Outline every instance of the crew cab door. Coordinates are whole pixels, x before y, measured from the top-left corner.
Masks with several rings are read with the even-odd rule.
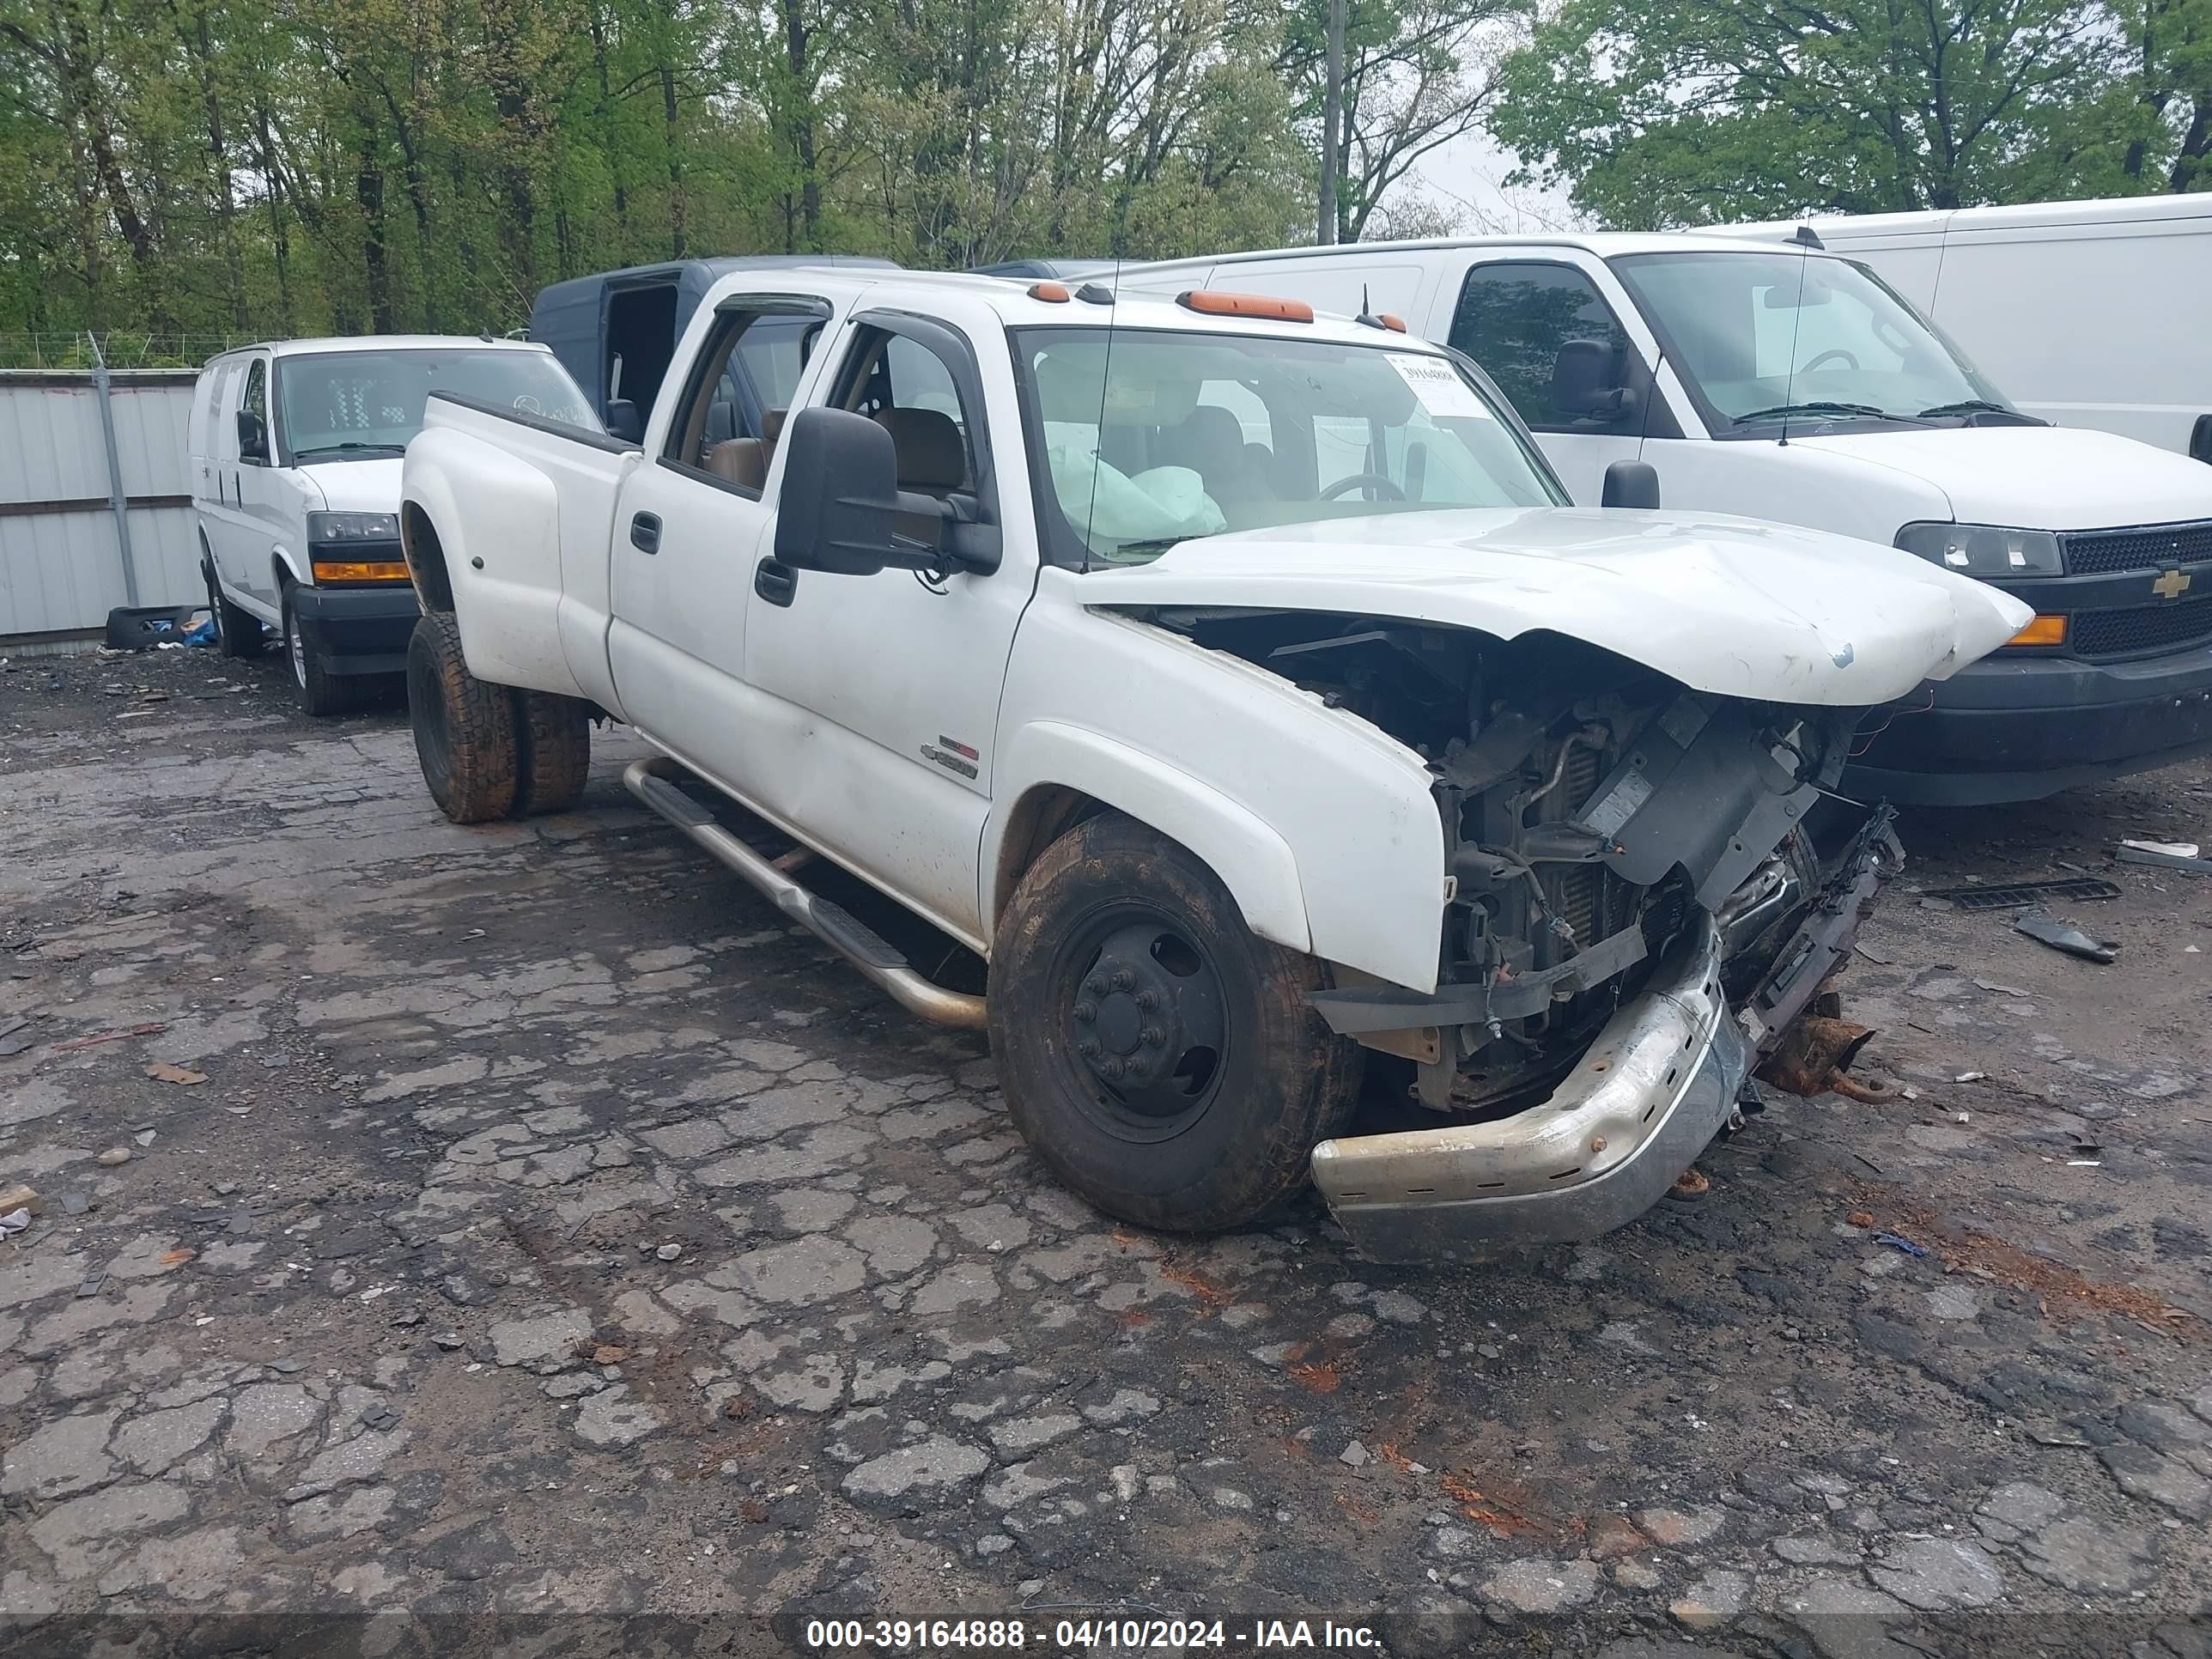
[[[1468,355],[1488,372],[1529,427],[1577,506],[1599,506],[1605,469],[1615,460],[1644,459],[1661,467],[1662,495],[1666,488],[1664,455],[1644,452],[1646,438],[1680,437],[1680,428],[1650,374],[1651,347],[1638,315],[1601,261],[1572,250],[1549,248],[1486,252],[1437,294],[1427,333]]]
[[[759,697],[749,770],[767,807],[840,859],[972,943],[981,945],[976,862],[988,805],[998,707],[1016,627],[1034,586],[1036,559],[1011,366],[1003,347],[983,360],[972,342],[997,335],[1001,325],[986,308],[953,306],[930,319],[884,310],[859,312],[839,330],[826,374],[811,400],[870,415],[893,433],[902,489],[954,503],[998,531],[1003,562],[988,574],[955,568],[937,576],[893,568],[865,577],[789,570],[761,547],[745,646],[745,674]],[[902,535],[935,546],[944,530],[933,518],[900,521]]]

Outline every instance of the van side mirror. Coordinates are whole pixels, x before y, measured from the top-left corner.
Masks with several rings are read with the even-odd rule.
[[[1658,477],[1655,466],[1641,461],[1616,461],[1607,465],[1603,478],[1601,505],[1607,508],[1656,509],[1662,505]]]
[[[261,416],[241,409],[235,416],[240,460],[266,463],[270,458],[266,427]]]
[[[1615,384],[1614,347],[1607,342],[1585,339],[1566,341],[1559,349],[1553,367],[1549,401],[1555,410],[1570,416],[1616,422],[1629,416],[1637,404],[1633,389]]]
[[[2193,459],[2212,465],[2212,412],[2198,416],[2194,423],[2187,452]]]
[[[644,434],[643,420],[633,400],[611,398],[605,404],[605,423],[608,435],[622,442],[633,444],[641,442]]]
[[[774,548],[775,558],[792,568],[858,575],[874,574],[897,560],[893,550],[893,518],[898,507],[897,466],[893,439],[887,428],[865,416],[842,410],[813,406],[791,416],[781,439],[784,463]]]

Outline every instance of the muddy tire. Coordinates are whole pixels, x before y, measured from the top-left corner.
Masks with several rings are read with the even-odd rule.
[[[210,562],[204,559],[203,571],[210,612],[215,618],[219,647],[222,655],[237,659],[260,655],[264,640],[264,623],[228,600],[222,593]]]
[[[319,717],[347,712],[359,705],[364,687],[359,679],[328,673],[322,659],[307,642],[301,626],[295,600],[295,585],[287,580],[281,587],[281,638],[287,663],[301,707],[307,714]]]
[[[418,619],[410,640],[406,679],[411,726],[421,769],[430,793],[449,820],[476,824],[510,816],[517,801],[520,759],[514,695],[510,688],[478,680],[466,668],[455,619],[450,612],[431,612]]]
[[[1109,1215],[1153,1229],[1201,1232],[1236,1227],[1260,1218],[1306,1185],[1313,1146],[1346,1127],[1356,1103],[1363,1051],[1331,1033],[1304,999],[1324,982],[1319,963],[1253,935],[1219,878],[1189,851],[1127,817],[1112,813],[1083,822],[1051,845],[1021,880],[998,926],[990,975],[989,1038],[1012,1119],[1030,1145],[1060,1180]]]
[[[515,817],[568,811],[578,802],[586,784],[590,761],[590,722],[586,704],[577,699],[539,691],[518,690],[514,696],[520,771],[514,810]]]

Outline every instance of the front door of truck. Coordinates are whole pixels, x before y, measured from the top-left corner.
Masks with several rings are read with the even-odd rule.
[[[641,729],[742,799],[761,804],[757,769],[764,763],[755,696],[744,683],[745,636],[755,607],[755,567],[768,544],[775,515],[767,491],[783,412],[808,375],[811,342],[829,322],[832,308],[818,300],[742,295],[717,308],[680,389],[672,381],[646,440],[652,459],[632,472],[618,499],[612,531],[613,621],[608,639],[611,668],[626,715]]]
[[[817,400],[872,416],[893,434],[902,490],[951,503],[999,528],[1004,562],[988,574],[954,569],[937,575],[893,568],[862,577],[788,570],[769,561],[753,600],[745,642],[746,677],[761,699],[755,775],[769,809],[969,942],[980,944],[976,860],[988,804],[999,701],[1016,627],[1034,585],[1034,528],[1029,518],[1011,368],[1003,349],[984,362],[971,342],[998,322],[977,306],[970,334],[947,319],[879,311],[858,313],[841,330]],[[900,533],[930,545],[943,533],[939,520],[918,514]],[[994,432],[1005,435],[994,465]]]

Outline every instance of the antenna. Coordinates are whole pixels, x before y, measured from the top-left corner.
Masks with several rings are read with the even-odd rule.
[[[1802,328],[1803,304],[1811,249],[1819,240],[1806,227],[1800,227],[1806,233],[1798,238],[1801,258],[1796,303],[1794,307],[1788,376],[1783,402],[1785,408],[1793,401],[1799,337]],[[1782,431],[1777,447],[1787,447],[1790,416],[1785,412],[1782,418]]]
[[[1083,574],[1090,573],[1091,553],[1091,527],[1095,524],[1099,474],[1103,463],[1106,406],[1110,380],[1111,356],[1118,314],[1118,307],[1109,313],[1102,367],[1099,409],[1093,453],[1093,477],[1086,522],[1083,530]],[[1118,249],[1115,255],[1113,292],[1117,301],[1122,257]]]

